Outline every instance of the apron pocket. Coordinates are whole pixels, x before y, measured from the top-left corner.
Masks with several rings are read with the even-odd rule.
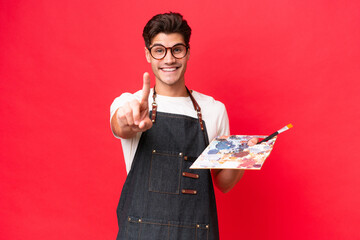
[[[128,220],[126,228],[126,240],[152,240],[156,239],[167,240],[180,240],[178,239],[187,240],[207,240],[209,230],[208,225],[202,224],[195,224],[189,223],[175,222],[171,221],[169,222],[158,220],[132,217],[128,217]]]
[[[134,217],[128,217],[126,236],[126,240],[144,240],[165,239],[163,240],[168,239],[168,224],[163,224],[159,222],[146,220]]]
[[[193,240],[208,240],[209,226],[210,225],[204,224],[198,224],[179,222],[169,222],[169,239],[172,240],[180,239]]]
[[[182,153],[168,152],[153,150],[151,160],[150,166],[149,187],[149,191],[161,193],[172,194],[180,194],[180,184],[182,164]]]
[[[126,225],[125,238],[127,240],[132,240],[139,239],[140,233],[140,226],[139,222],[136,221],[140,220],[132,217],[128,217],[128,220]]]
[[[199,225],[201,226],[197,226],[196,231],[196,235],[195,239],[198,240],[208,240],[209,234],[209,226],[207,225]]]

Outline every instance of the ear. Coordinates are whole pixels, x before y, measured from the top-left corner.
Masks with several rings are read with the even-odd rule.
[[[149,60],[151,60],[151,56],[149,51],[145,46],[145,56],[147,60],[148,63],[152,62]]]

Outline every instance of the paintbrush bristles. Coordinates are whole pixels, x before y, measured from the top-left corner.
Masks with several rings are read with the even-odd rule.
[[[289,124],[276,132],[281,133],[293,127],[293,125],[291,124]]]

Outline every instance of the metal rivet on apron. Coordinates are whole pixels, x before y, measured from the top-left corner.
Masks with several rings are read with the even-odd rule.
[[[197,227],[198,228],[201,226],[198,224]]]
[[[184,155],[182,154],[184,153],[179,153],[180,156]]]
[[[140,219],[137,221],[142,222],[142,220]]]
[[[209,227],[209,225],[206,225],[207,230]]]
[[[157,152],[155,151],[157,150],[153,150],[153,153]]]

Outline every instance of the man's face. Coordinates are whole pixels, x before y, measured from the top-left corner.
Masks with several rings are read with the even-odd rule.
[[[167,50],[167,54],[163,59],[159,60],[153,58],[150,54],[149,50],[146,47],[145,49],[147,61],[151,64],[152,70],[156,78],[156,84],[160,85],[164,84],[168,86],[174,86],[185,85],[184,79],[184,75],[186,70],[187,62],[189,59],[189,51],[184,58],[180,59],[175,58],[171,53],[170,49]],[[172,47],[177,44],[185,44],[184,40],[182,35],[178,33],[164,34],[166,33],[159,33],[153,38],[151,43],[150,48],[156,44],[160,44],[167,48]]]

